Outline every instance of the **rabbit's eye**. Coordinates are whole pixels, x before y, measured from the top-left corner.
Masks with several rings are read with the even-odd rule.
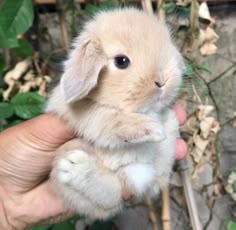
[[[128,57],[124,55],[118,55],[120,56],[116,56],[115,59],[115,66],[120,69],[124,69],[128,67],[130,63],[130,61]]]

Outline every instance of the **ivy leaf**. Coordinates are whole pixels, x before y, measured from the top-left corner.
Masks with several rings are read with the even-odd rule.
[[[24,93],[18,94],[11,99],[11,103],[14,108],[15,112],[15,114],[19,117],[23,119],[29,119],[41,114],[43,111],[44,106],[46,99],[42,96],[37,93],[33,92],[28,92]]]
[[[100,7],[99,5],[100,10],[114,9],[114,8],[118,7],[118,4],[114,2],[110,1],[103,1],[105,2],[101,2]]]
[[[97,6],[90,4],[86,5],[85,10],[86,13],[90,16],[92,16],[98,12],[103,10],[112,9],[117,7],[119,6],[115,3],[110,1],[103,1],[105,2],[101,2],[99,6]]]
[[[197,70],[202,70],[209,73],[210,75],[212,73],[209,67],[210,66],[204,65],[206,64],[202,64],[200,65],[196,65],[195,68],[199,69]]]
[[[192,66],[187,63],[185,64],[185,68],[186,66],[184,76],[189,77],[193,76],[194,72]]]
[[[98,12],[98,7],[94,5],[90,4],[87,4],[85,8],[85,12],[90,16],[92,16],[96,13]]]
[[[227,226],[227,230],[236,230],[236,222],[230,221],[229,221]]]
[[[32,55],[33,53],[33,49],[31,45],[27,40],[23,39],[19,39],[18,42],[19,40],[19,45],[16,49],[15,47],[15,50],[18,55],[24,59]]]
[[[178,13],[180,17],[184,17],[184,18],[188,17],[186,18],[190,17],[190,7],[178,7]]]
[[[2,55],[0,53],[0,75],[2,73],[5,65],[4,59]]]
[[[112,221],[108,220],[109,221],[95,221],[95,223],[89,228],[92,230],[112,230],[114,225]]]
[[[0,105],[0,120],[6,119],[10,117],[14,114],[14,110],[11,104],[3,102],[1,102]]]
[[[7,37],[3,38],[1,35],[1,30],[0,32],[0,47],[3,48],[13,48],[19,46],[18,39],[16,38],[5,38]]]
[[[27,31],[30,26],[32,25],[33,19],[33,7],[32,0],[5,0],[0,7],[0,40],[2,40],[5,38],[10,38],[14,39],[18,36],[16,35],[22,34]]]
[[[75,224],[74,224],[68,220],[54,225],[53,224],[53,228],[51,229],[56,230],[75,230]]]
[[[173,2],[168,2],[170,3],[166,3],[163,7],[166,13],[169,14],[167,13],[172,13],[175,9],[176,8],[176,4]]]
[[[25,120],[21,120],[17,119],[18,120],[13,120],[15,121],[11,122],[4,126],[4,129],[6,129],[16,125],[19,124]]]
[[[27,229],[28,230],[48,230],[50,226],[51,225],[45,225],[41,226],[34,227]]]

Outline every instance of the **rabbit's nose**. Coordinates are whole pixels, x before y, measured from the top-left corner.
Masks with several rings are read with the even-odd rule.
[[[158,88],[162,88],[164,84],[162,84],[159,82],[155,81],[155,83]]]

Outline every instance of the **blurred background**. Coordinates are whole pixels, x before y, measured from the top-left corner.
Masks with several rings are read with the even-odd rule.
[[[181,129],[182,136],[187,142],[189,149],[184,170],[179,164],[175,166],[170,185],[158,198],[138,204],[129,204],[121,214],[114,218],[105,222],[88,223],[84,218],[77,216],[61,223],[30,228],[36,230],[145,230],[169,229],[184,230],[197,229],[190,217],[192,212],[199,217],[203,230],[236,230],[236,82],[236,1],[217,0],[213,1],[185,0],[119,0],[109,1],[87,0],[6,0],[0,2],[0,131],[43,113],[43,108],[52,84],[59,80],[62,70],[62,64],[70,48],[71,41],[78,33],[83,23],[99,11],[118,7],[135,6],[155,15],[161,20],[165,20],[170,28],[175,41],[185,58],[186,68],[183,84],[179,92],[177,103],[184,107],[189,115],[187,121]],[[189,177],[197,207],[197,211],[191,210],[188,201],[188,194],[183,192],[186,185],[182,171]]]

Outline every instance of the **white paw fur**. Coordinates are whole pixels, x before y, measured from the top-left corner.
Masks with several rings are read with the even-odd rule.
[[[106,218],[112,214],[116,214],[121,208],[121,186],[119,181],[117,177],[99,170],[98,166],[96,164],[96,160],[90,156],[85,152],[81,150],[74,150],[65,154],[64,157],[60,158],[56,161],[52,172],[51,177],[54,182],[54,184],[58,189],[62,196],[64,196],[69,203],[69,206],[74,206],[79,213],[85,214],[95,218]]]

